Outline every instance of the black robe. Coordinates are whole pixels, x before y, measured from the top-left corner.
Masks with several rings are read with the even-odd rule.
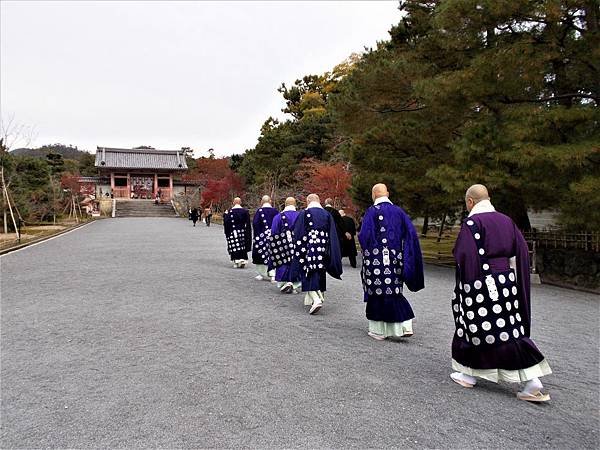
[[[350,216],[345,216],[341,218],[342,220],[341,246],[342,257],[357,256],[357,251],[355,239],[356,231],[356,226],[354,221]],[[351,235],[351,239],[347,239],[345,233],[349,233]]]
[[[252,231],[249,211],[244,208],[232,208],[224,213],[223,219],[224,231],[226,237],[228,253],[230,254],[231,260],[248,259],[248,253],[251,249],[252,243]]]
[[[324,208],[333,218],[340,247],[341,247],[343,241],[342,237],[343,233],[343,229],[342,218],[340,214],[336,209],[331,206],[325,206]]]

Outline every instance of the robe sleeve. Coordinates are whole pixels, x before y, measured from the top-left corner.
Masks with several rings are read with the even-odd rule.
[[[424,274],[422,256],[419,240],[415,229],[408,215],[403,212],[402,216],[404,232],[404,243],[403,256],[404,260],[403,273],[403,278],[406,285],[411,291],[416,292],[424,288]]]
[[[271,231],[272,235],[278,234],[282,231],[280,229],[282,221],[280,213],[274,217],[271,228]]]
[[[260,230],[259,226],[260,220],[260,210],[257,210],[254,215],[253,217],[252,224],[253,231],[255,236],[259,235],[261,231]]]
[[[227,236],[229,236],[231,232],[231,228],[229,218],[229,214],[227,211],[223,216],[223,222],[224,234]]]
[[[516,257],[517,266],[516,271],[518,288],[521,295],[521,301],[524,302],[524,306],[523,310],[527,316],[524,322],[525,327],[525,336],[530,337],[531,316],[530,293],[530,275],[529,248],[523,236],[515,224],[514,226],[515,244],[514,253]]]
[[[349,217],[348,220],[349,227],[348,227],[350,231],[348,232],[353,236],[357,235],[356,234],[356,225],[354,219]]]
[[[273,237],[281,232],[280,228],[282,224],[281,214],[277,214],[273,219],[271,229],[271,235],[269,241],[269,251],[273,251],[272,250],[271,246],[273,241]],[[267,265],[269,270],[272,270],[276,268],[274,264],[273,258],[270,257]]]
[[[248,252],[252,247],[252,227],[251,225],[249,212],[246,212],[244,216],[245,226],[245,246]]]
[[[341,260],[341,255],[340,242],[337,235],[335,219],[330,214],[329,221],[329,260],[327,270],[330,276],[335,277],[333,278],[341,279],[342,272],[343,272]]]

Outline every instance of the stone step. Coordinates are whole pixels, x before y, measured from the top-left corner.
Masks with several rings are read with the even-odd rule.
[[[170,203],[164,203],[157,205],[151,200],[136,200],[132,201],[116,201],[116,212],[115,217],[176,217],[175,211]]]

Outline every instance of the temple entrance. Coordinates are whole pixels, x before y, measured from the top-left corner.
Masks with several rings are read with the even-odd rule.
[[[154,175],[137,175],[130,177],[131,198],[142,199],[152,199],[154,196]]]

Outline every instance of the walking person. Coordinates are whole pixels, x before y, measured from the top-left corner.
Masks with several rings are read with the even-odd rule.
[[[275,269],[275,278],[282,293],[298,293],[301,284],[299,280],[292,279],[291,274],[291,263],[294,253],[294,225],[299,213],[296,209],[296,199],[292,197],[288,197],[285,203],[285,207],[283,211],[274,217],[271,230],[271,256],[269,260],[269,267]]]
[[[372,189],[373,205],[367,209],[363,218],[359,239],[363,253],[362,279],[367,318],[369,323],[368,336],[380,341],[390,337],[408,337],[413,335],[413,325],[414,313],[403,292],[405,284],[413,293],[424,288],[424,276],[421,249],[416,231],[409,217],[404,210],[390,201],[387,187],[383,184],[376,184]]]
[[[241,206],[241,199],[237,196],[233,202],[233,207],[225,212],[223,218],[224,231],[227,243],[227,249],[233,264],[233,268],[245,268],[248,262],[248,253],[251,249],[252,241],[252,231],[249,211]]]
[[[199,217],[199,213],[198,208],[193,207],[195,208],[191,209],[190,216],[190,221],[191,219],[193,223],[193,227],[195,227]]]
[[[452,380],[466,388],[474,388],[479,377],[496,383],[502,381],[517,383],[526,383],[523,389],[517,394],[517,398],[532,402],[544,402],[550,400],[550,396],[542,391],[543,385],[538,378],[552,373],[549,364],[530,337],[531,316],[530,293],[530,271],[528,246],[521,233],[509,217],[496,211],[492,204],[486,187],[477,183],[468,189],[465,196],[466,207],[469,215],[462,225],[453,252],[456,263],[456,282],[452,307],[456,329],[452,343],[452,367],[456,372],[451,374]]]
[[[341,226],[342,230],[341,241],[341,250],[342,258],[348,257],[350,262],[351,267],[356,268],[357,266],[356,260],[357,252],[355,237],[356,233],[356,225],[354,219],[346,214],[344,210],[340,208],[339,213],[341,217]]]
[[[310,193],[307,197],[307,208],[299,214],[294,227],[295,253],[292,261],[291,272],[292,279],[301,281],[302,291],[305,292],[304,304],[311,307],[308,314],[315,314],[322,308],[326,289],[326,276],[328,272],[333,278],[341,279],[342,271],[341,256],[335,223],[333,217],[321,205],[318,195]]]
[[[207,227],[210,227],[212,216],[213,215],[211,206],[208,206],[208,207],[204,209],[204,217],[205,223]]]
[[[267,194],[261,198],[261,206],[255,213],[252,224],[253,228],[254,239],[252,251],[252,261],[256,266],[257,276],[254,278],[257,280],[272,281],[275,274],[275,270],[269,270],[270,245],[271,229],[274,217],[279,214],[278,210],[271,205],[271,199]]]

